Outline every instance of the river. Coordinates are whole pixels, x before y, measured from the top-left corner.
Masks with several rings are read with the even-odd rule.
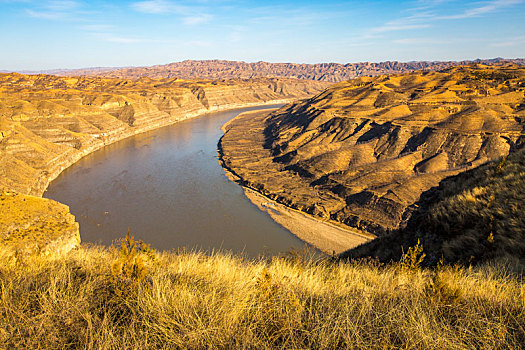
[[[50,184],[44,196],[68,205],[79,223],[82,241],[108,245],[123,237],[129,229],[132,235],[149,243],[156,249],[167,250],[182,248],[209,252],[217,250],[241,253],[248,257],[267,256],[284,252],[292,248],[302,248],[305,244],[271,219],[268,214],[262,212],[245,197],[240,186],[228,180],[217,159],[217,142],[222,135],[221,126],[241,112],[270,107],[265,106],[211,114],[180,122],[173,125],[131,137],[107,146],[85,157],[65,171]]]

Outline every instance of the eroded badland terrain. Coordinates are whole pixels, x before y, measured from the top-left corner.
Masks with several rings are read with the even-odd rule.
[[[505,62],[511,62],[516,64],[525,65],[525,59],[516,59],[512,60],[497,58],[493,59],[470,61],[425,61],[403,62],[394,61],[349,63],[345,64],[333,63],[304,64],[296,63],[245,62],[241,61],[211,60],[188,60],[161,65],[146,67],[113,68],[99,68],[55,71],[51,74],[81,76],[99,76],[126,79],[138,79],[142,77],[158,78],[211,79],[253,78],[258,77],[283,77],[332,82],[338,82],[364,76],[370,76],[405,73],[417,70],[436,71],[454,66],[475,63],[489,64]]]
[[[311,98],[294,102],[271,114],[260,112],[240,116],[229,123],[219,146],[223,164],[246,186],[289,207],[326,221],[350,228],[363,237],[381,236],[404,225],[419,204],[415,204],[424,192],[436,186],[445,178],[476,167],[522,148],[525,134],[525,68],[508,64],[459,66],[436,72],[420,72],[360,78],[335,84],[286,78],[265,78],[221,80],[142,79],[130,80],[99,77],[64,77],[41,75],[1,74],[0,79],[0,181],[3,226],[1,240],[31,250],[46,250],[45,237],[67,237],[65,247],[79,243],[78,229],[67,207],[40,197],[47,186],[61,171],[85,155],[122,138],[209,112],[266,103],[287,102],[316,95]],[[321,235],[314,242],[331,240]]]
[[[327,219],[378,235],[399,227],[411,211],[410,206],[417,201],[422,193],[439,184],[444,178],[473,168],[521,148],[525,139],[525,68],[509,64],[493,66],[474,65],[451,68],[440,72],[416,72],[407,74],[360,78],[333,85],[322,93],[308,100],[292,103],[269,115],[261,114],[254,118],[234,121],[221,141],[224,165],[238,176],[243,184],[287,206]]]
[[[25,249],[46,249],[40,239],[31,243],[31,237],[59,237],[63,235],[78,243],[78,229],[66,207],[40,197],[50,181],[63,170],[85,155],[108,144],[126,137],[209,112],[268,103],[282,103],[313,95],[326,87],[329,83],[288,79],[261,78],[249,80],[191,81],[172,79],[157,80],[146,78],[132,81],[104,78],[61,77],[46,75],[24,75],[13,73],[0,75],[0,194],[1,218],[0,243],[17,242]]]

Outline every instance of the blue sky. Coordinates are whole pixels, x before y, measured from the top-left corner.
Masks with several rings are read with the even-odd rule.
[[[511,58],[525,57],[525,0],[453,1],[449,0],[377,1],[299,1],[202,0],[182,1],[168,0],[120,1],[76,0],[0,0],[0,37],[1,41],[0,70],[32,70],[105,66],[133,66],[162,64],[189,59],[226,59],[230,60],[309,63],[332,62],[340,63],[370,61],[453,60],[501,57]]]

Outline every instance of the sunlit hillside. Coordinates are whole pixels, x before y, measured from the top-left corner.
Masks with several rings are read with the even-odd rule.
[[[329,220],[379,235],[398,227],[405,218],[407,208],[419,199],[421,193],[439,184],[442,179],[476,167],[486,162],[509,154],[523,145],[525,112],[525,68],[511,65],[474,65],[455,67],[439,72],[421,72],[373,77],[363,77],[332,85],[322,93],[312,98],[290,104],[268,116],[253,118],[237,128],[230,128],[221,141],[225,165],[240,177],[245,184],[271,198],[290,207],[309,213],[323,220]]]

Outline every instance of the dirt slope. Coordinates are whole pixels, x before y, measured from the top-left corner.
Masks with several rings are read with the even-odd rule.
[[[518,151],[505,158],[481,166],[477,168],[443,180],[437,187],[425,192],[413,207],[414,212],[408,221],[406,227],[342,254],[343,258],[377,257],[382,261],[399,260],[403,252],[420,241],[427,256],[425,260],[425,264],[436,265],[441,258],[447,263],[471,264],[496,259],[505,259],[509,261],[521,260],[521,265],[525,267],[525,215],[523,209],[525,198],[525,151]]]

